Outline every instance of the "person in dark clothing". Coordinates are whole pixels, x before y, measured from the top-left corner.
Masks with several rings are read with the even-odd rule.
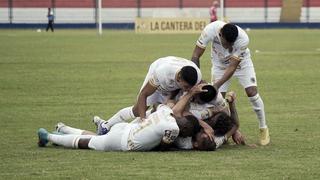
[[[47,32],[49,28],[50,28],[53,33],[54,31],[53,25],[54,21],[54,17],[53,12],[50,7],[49,9],[48,7],[48,12],[47,16],[48,20],[48,24],[46,30]]]

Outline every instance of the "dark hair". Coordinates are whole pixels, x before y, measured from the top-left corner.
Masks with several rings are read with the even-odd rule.
[[[200,100],[206,103],[211,101],[216,98],[217,94],[217,90],[211,85],[206,85],[202,87],[203,90],[207,90],[207,92],[201,92],[199,95]]]
[[[199,132],[201,127],[200,126],[198,120],[192,115],[188,115],[182,118],[178,118],[176,122],[179,127],[180,130],[179,135],[186,137],[186,136],[190,137],[194,135]]]
[[[214,131],[214,135],[217,136],[223,136],[229,131],[230,131],[233,126],[234,125],[232,120],[230,116],[223,112],[219,112],[214,116],[213,117],[206,120],[204,121],[207,123],[212,127]]]
[[[189,85],[194,86],[197,82],[198,78],[198,74],[196,69],[194,67],[190,66],[184,66],[181,70],[180,72],[181,78],[189,84]]]
[[[211,141],[209,137],[208,136],[204,136],[206,137],[203,137],[201,142],[197,142],[199,143],[200,143],[200,144],[197,149],[203,151],[215,151],[216,149],[216,145],[215,141]]]
[[[238,36],[238,30],[236,26],[236,25],[229,23],[227,24],[226,24],[222,27],[221,32],[222,36],[226,41],[230,43],[234,43],[236,40]]]

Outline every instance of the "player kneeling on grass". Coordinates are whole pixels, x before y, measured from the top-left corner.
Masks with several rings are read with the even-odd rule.
[[[117,112],[114,116],[110,118],[106,124],[103,124],[106,131],[108,131],[112,126],[118,122],[125,121],[139,117],[142,119],[146,118],[146,110],[151,106],[158,103],[164,104],[167,96],[179,89],[185,91],[189,90],[196,85],[200,83],[202,77],[200,69],[192,62],[186,59],[180,57],[170,56],[166,57],[160,58],[155,61],[150,65],[149,70],[146,76],[137,98],[137,100],[134,106],[124,108]],[[105,132],[101,133],[104,134]]]

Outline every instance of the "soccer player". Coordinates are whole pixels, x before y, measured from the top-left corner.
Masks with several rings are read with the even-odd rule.
[[[208,125],[208,124],[205,120],[210,118],[214,116],[214,115],[218,113],[223,112],[230,116],[230,112],[231,108],[228,103],[235,103],[234,101],[236,97],[234,92],[228,92],[226,96],[227,99],[224,99],[220,92],[215,89],[212,85],[204,83],[201,84],[203,91],[197,94],[191,95],[189,92],[183,95],[179,94],[175,99],[179,99],[179,101],[188,103],[188,106],[180,106],[183,107],[188,107],[184,109],[179,109],[179,111],[176,111],[176,116],[182,117],[183,115],[187,115],[191,114],[195,116],[198,120],[204,131],[213,142],[214,138],[214,132],[212,126]],[[236,130],[232,137],[235,143],[241,144],[244,139],[242,135],[239,130]],[[175,101],[174,99],[170,99],[167,103],[174,103]],[[237,124],[239,124],[238,117],[235,117]],[[234,107],[235,110],[235,104]]]
[[[151,114],[148,118],[143,121],[133,121],[130,123],[118,123],[113,126],[107,134],[98,136],[94,135],[83,135],[86,131],[66,126],[60,127],[60,132],[63,131],[69,131],[73,129],[74,134],[61,135],[48,133],[45,129],[41,128],[38,131],[39,140],[38,145],[43,148],[49,141],[55,144],[70,148],[89,149],[104,151],[147,151],[152,149],[162,143],[169,144],[173,142],[178,135],[184,137],[192,135],[197,132],[200,128],[198,121],[194,116],[188,116],[181,118],[174,117],[172,109],[165,105],[159,105],[157,111]],[[66,128],[69,130],[62,130],[61,128]],[[87,130],[87,134],[89,134]]]
[[[202,130],[195,135],[197,136],[189,137],[185,138],[179,137],[174,141],[174,145],[178,148],[188,150],[186,149],[207,150],[214,150],[220,147],[224,143],[226,142],[229,137],[233,136],[233,139],[237,144],[245,144],[245,140],[238,130],[239,126],[239,122],[237,112],[235,106],[235,97],[234,93],[228,93],[227,101],[229,105],[230,109],[230,115],[224,112],[218,112],[208,119],[204,120],[213,128],[214,140],[213,142],[210,137]],[[235,133],[237,137],[234,137]]]
[[[134,119],[136,117],[140,117],[141,120],[145,119],[147,107],[151,106],[157,103],[164,103],[167,97],[172,93],[180,89],[184,91],[189,91],[192,87],[200,82],[202,77],[200,70],[197,65],[187,59],[171,56],[158,59],[150,65],[149,70],[142,86],[136,102],[134,106],[129,107],[122,109],[107,121],[109,122],[105,124],[103,123],[105,130],[103,134],[110,129],[110,127],[120,121],[126,121],[130,119]]]
[[[249,42],[249,38],[243,29],[233,24],[220,21],[216,21],[209,24],[205,27],[196,43],[196,45],[192,57],[192,61],[196,63],[200,68],[200,58],[203,54],[208,44],[212,41],[212,50],[211,54],[213,67],[212,68],[212,75],[214,78],[214,85],[224,96],[227,91],[231,81],[230,79],[233,75],[237,78],[245,90],[248,97],[258,118],[260,131],[260,145],[268,145],[270,141],[269,131],[266,122],[265,115],[264,104],[257,90],[257,82],[254,67],[251,58],[248,46]]]
[[[217,14],[217,9],[219,6],[219,2],[216,0],[214,0],[212,3],[212,5],[209,10],[210,18],[210,22],[213,22],[217,20],[218,19]]]

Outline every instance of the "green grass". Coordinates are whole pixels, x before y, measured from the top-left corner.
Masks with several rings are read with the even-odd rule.
[[[251,41],[250,45],[258,79],[259,91],[265,104],[268,125],[270,129],[272,142],[269,146],[256,148],[228,145],[215,152],[103,152],[57,148],[50,146],[46,148],[38,148],[36,132],[39,127],[53,129],[55,124],[60,121],[81,128],[94,130],[91,120],[94,114],[107,118],[121,108],[133,104],[150,64],[157,58],[169,55],[173,55],[190,58],[198,35],[137,35],[131,31],[104,31],[103,37],[98,37],[94,30],[58,30],[54,33],[37,33],[33,30],[0,30],[0,160],[0,179],[215,179],[320,179],[320,157],[320,95],[318,91],[320,87],[320,30],[250,30],[249,35]],[[241,126],[241,130],[246,136],[249,143],[256,143],[258,138],[258,123],[242,88],[234,80],[231,89],[237,91],[238,99],[237,103]],[[200,62],[205,80],[210,80],[210,54],[208,49]]]

